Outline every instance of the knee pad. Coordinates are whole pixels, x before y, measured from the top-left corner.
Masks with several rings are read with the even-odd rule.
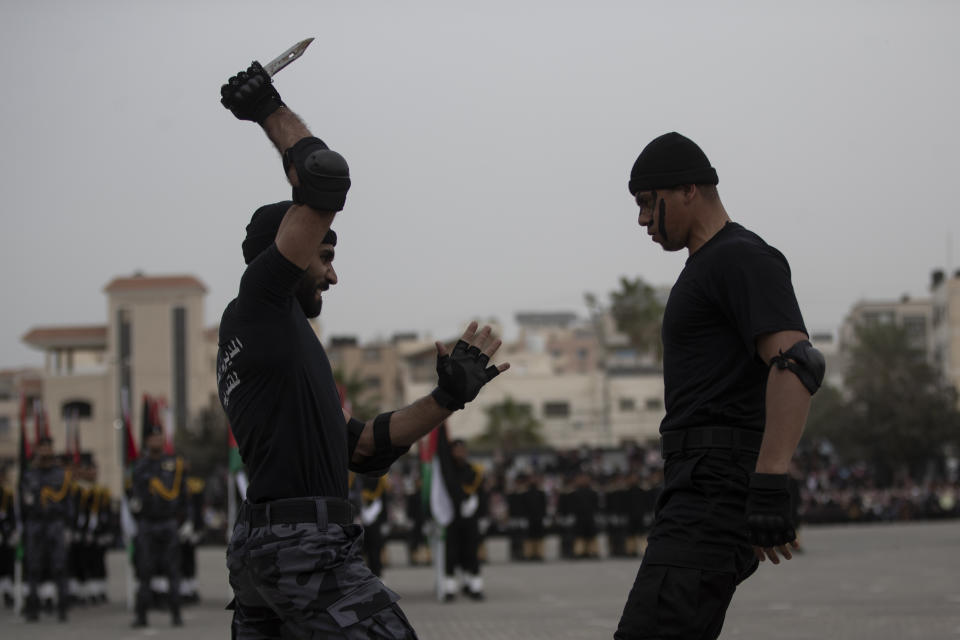
[[[347,192],[351,184],[347,162],[340,154],[328,148],[322,140],[314,137],[307,137],[300,140],[283,153],[284,170],[288,171],[291,165],[295,168],[300,184],[293,188],[293,201],[298,204],[304,204],[318,211],[336,212],[343,209]]]

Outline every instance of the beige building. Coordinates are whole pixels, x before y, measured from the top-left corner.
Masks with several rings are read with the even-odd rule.
[[[348,386],[359,385],[361,389],[357,397],[349,399],[358,406],[373,407],[380,412],[399,408],[403,403],[404,396],[400,368],[404,355],[412,350],[432,347],[432,341],[420,341],[414,333],[398,333],[389,341],[378,341],[362,344],[353,336],[332,336],[325,348],[335,375],[339,380],[349,382]],[[358,416],[358,418],[368,419],[374,416]]]
[[[542,433],[548,445],[560,448],[572,448],[582,446],[614,446],[629,440],[642,442],[657,437],[660,422],[664,416],[662,373],[655,367],[614,368],[602,369],[595,351],[586,357],[595,365],[591,368],[572,366],[583,360],[577,352],[583,347],[584,336],[572,330],[573,324],[561,330],[554,326],[531,327],[529,323],[521,323],[524,329],[518,341],[503,345],[494,360],[498,362],[509,361],[512,365],[508,372],[490,382],[476,400],[450,418],[450,429],[454,436],[469,439],[486,431],[488,408],[509,398],[518,404],[529,406],[532,415],[543,425]],[[430,392],[436,384],[435,351],[431,345],[404,357],[401,370],[406,403]],[[572,345],[561,345],[563,332],[567,330]],[[543,340],[530,338],[540,330],[547,333]],[[541,319],[554,315],[554,319],[562,314],[536,314]]]
[[[840,329],[839,346],[840,350],[845,350],[856,343],[856,327],[860,325],[895,324],[905,328],[912,346],[930,355],[933,347],[933,301],[929,298],[913,299],[905,295],[898,300],[888,301],[859,301],[849,311]]]
[[[117,428],[124,398],[129,409],[138,447],[143,393],[165,399],[169,410],[169,421],[172,429],[189,427],[198,412],[216,400],[214,369],[216,335],[204,330],[203,303],[206,287],[193,276],[149,276],[138,274],[131,277],[119,277],[106,284],[107,324],[94,326],[54,326],[32,328],[23,338],[26,343],[44,351],[44,367],[40,376],[44,406],[51,418],[51,429],[57,451],[65,449],[64,430],[53,425],[63,423],[68,411],[78,409],[81,447],[92,452],[101,469],[101,480],[117,491],[121,485],[121,431]]]
[[[951,382],[960,392],[960,269],[949,278],[941,271],[934,271],[931,282],[931,292],[933,304],[931,349],[933,363],[940,368],[945,378]]]

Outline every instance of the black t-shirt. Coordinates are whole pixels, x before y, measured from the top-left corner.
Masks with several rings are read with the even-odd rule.
[[[330,364],[323,348],[295,297],[296,288],[304,272],[284,257],[274,244],[252,261],[242,277],[238,296],[227,305],[220,324],[217,376],[220,400],[227,414],[249,476],[248,500],[257,503],[284,498],[314,496],[347,497],[348,453],[346,427]]]
[[[768,369],[756,352],[755,340],[759,335],[786,330],[806,331],[792,285],[789,264],[780,252],[740,225],[730,222],[690,257],[672,289],[665,309],[662,332],[666,415],[660,426],[661,432],[699,426],[731,426],[759,430],[764,426],[764,390]]]

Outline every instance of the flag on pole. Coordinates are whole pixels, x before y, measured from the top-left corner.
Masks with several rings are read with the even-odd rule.
[[[463,500],[462,490],[455,474],[452,453],[448,435],[446,421],[430,434],[431,443],[428,448],[432,450],[430,476],[430,511],[435,521],[441,526],[445,527],[454,519],[455,511]]]
[[[34,442],[34,446],[36,446],[45,434],[44,423],[44,413],[41,400],[38,398],[34,400],[34,429],[35,433]]]
[[[228,466],[230,473],[236,473],[243,470],[243,463],[240,454],[238,444],[232,432],[232,428],[228,424],[228,444],[229,448],[228,457]]]
[[[142,397],[141,418],[141,433],[140,444],[141,448],[145,448],[153,422],[153,403],[152,399],[148,394],[144,393]]]
[[[134,600],[134,581],[132,568],[134,553],[134,538],[136,531],[136,524],[129,507],[129,492],[132,482],[133,466],[138,457],[138,453],[132,429],[132,402],[129,389],[123,387],[120,391],[120,405],[124,444],[122,445],[124,488],[121,494],[121,506],[120,515],[122,535],[127,549],[128,561],[125,574],[127,609],[132,609]]]
[[[81,458],[81,447],[79,423],[79,415],[78,410],[75,406],[68,415],[69,430],[71,431],[71,441],[73,458],[73,462],[75,465],[79,465]]]
[[[18,461],[19,475],[18,488],[21,483],[23,474],[32,456],[32,450],[27,433],[27,429],[26,425],[27,419],[27,402],[25,394],[21,392],[20,399],[19,422],[20,420],[20,441]]]
[[[133,464],[139,456],[134,436],[133,437],[131,419],[129,408],[125,406],[122,411],[122,417],[124,437],[123,458],[123,468],[125,473],[131,470]]]
[[[165,436],[164,453],[171,456],[175,453],[174,444],[174,436],[173,413],[165,398],[160,398],[155,400],[155,406],[157,418],[157,422],[163,426]]]

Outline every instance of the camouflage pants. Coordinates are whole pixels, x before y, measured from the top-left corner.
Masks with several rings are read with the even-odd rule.
[[[230,583],[234,592],[232,637],[241,640],[269,638],[319,638],[416,640],[416,635],[397,603],[399,596],[389,589],[363,564],[362,553],[363,528],[359,525],[341,525],[323,522],[250,526],[246,508],[241,508],[227,551],[227,562]]]

